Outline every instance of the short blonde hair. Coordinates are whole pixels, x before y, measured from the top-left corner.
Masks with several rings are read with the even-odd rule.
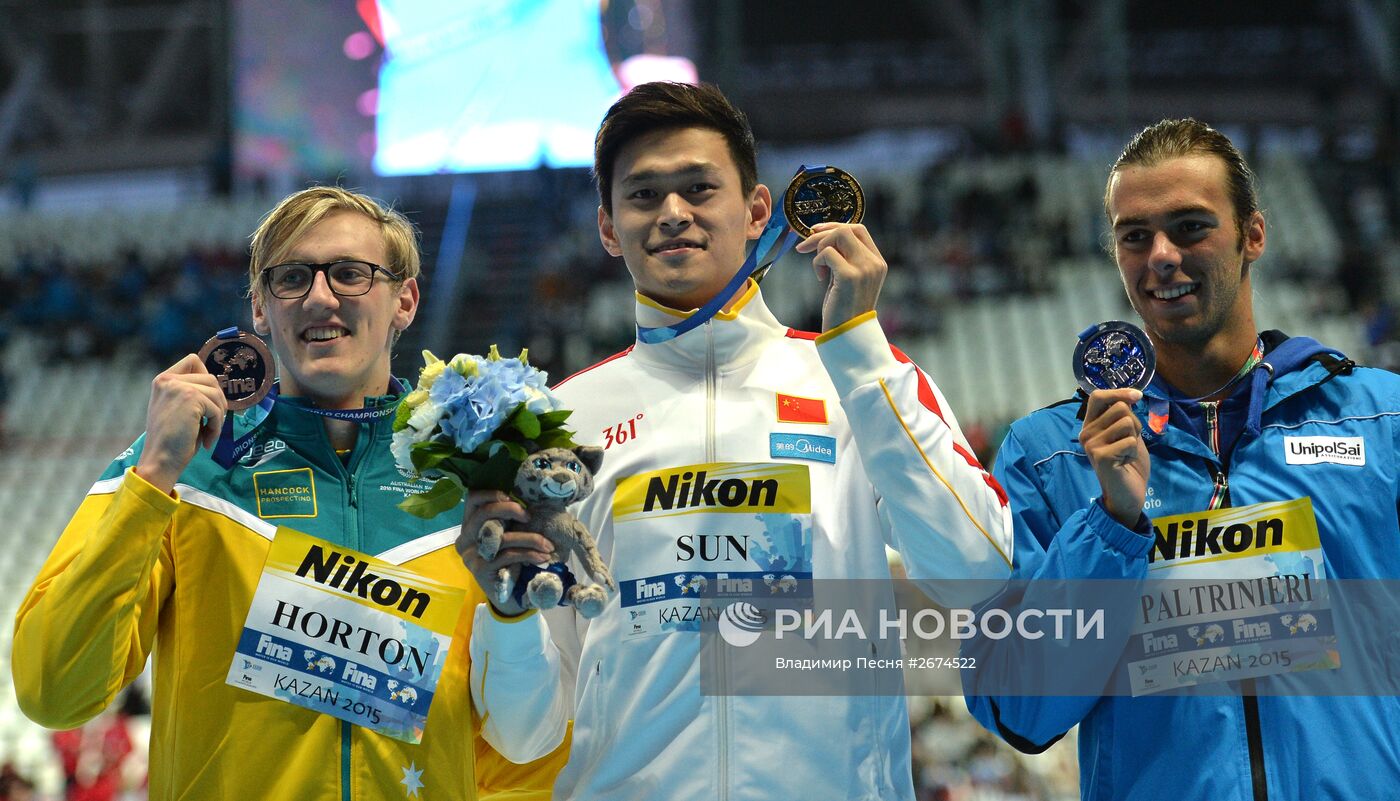
[[[412,223],[401,213],[366,195],[335,186],[315,186],[294,193],[283,199],[262,219],[251,239],[251,255],[249,273],[249,294],[260,293],[259,277],[266,268],[283,262],[291,248],[308,230],[330,214],[339,211],[351,211],[361,213],[379,225],[384,240],[388,263],[381,266],[395,274],[399,282],[419,276],[421,268],[418,234]]]

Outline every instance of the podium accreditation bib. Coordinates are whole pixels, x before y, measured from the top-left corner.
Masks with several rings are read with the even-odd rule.
[[[1326,593],[1323,556],[1310,498],[1182,514],[1154,520],[1155,542],[1126,657],[1133,696],[1193,685],[1341,666],[1330,603]]]
[[[403,568],[282,526],[278,528],[257,588],[226,680],[228,684],[332,716],[403,741],[419,744],[432,700],[452,643],[451,636],[466,596],[464,589],[438,583]]]
[[[700,632],[703,621],[714,621],[727,605],[742,600],[764,607],[769,601],[790,606],[811,598],[813,536],[810,479],[806,465],[759,463],[699,463],[620,478],[613,498],[614,570],[619,586],[624,640],[682,632]]]

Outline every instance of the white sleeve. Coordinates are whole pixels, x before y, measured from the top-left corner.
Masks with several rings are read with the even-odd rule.
[[[837,390],[865,470],[875,492],[886,542],[900,553],[910,578],[932,580],[924,586],[935,600],[950,605],[971,604],[990,596],[1009,575],[1013,550],[1013,524],[1006,497],[994,478],[978,464],[942,394],[920,367],[895,355],[872,311],[822,335],[817,341],[818,353]],[[980,579],[975,582],[943,581],[957,579]]]
[[[470,646],[470,686],[473,702],[481,716],[480,729],[487,742],[509,761],[519,764],[530,762],[551,752],[563,741],[571,702],[562,688],[559,653],[551,640],[549,629],[543,617],[535,611],[514,620],[499,618],[486,602],[476,607]]]

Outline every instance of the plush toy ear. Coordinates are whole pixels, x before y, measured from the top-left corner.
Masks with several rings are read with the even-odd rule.
[[[597,446],[586,445],[573,448],[574,452],[581,462],[589,469],[590,473],[596,474],[601,465],[604,453],[604,449]]]

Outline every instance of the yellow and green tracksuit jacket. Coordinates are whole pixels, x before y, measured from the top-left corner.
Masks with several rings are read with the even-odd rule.
[[[70,521],[17,613],[12,663],[19,704],[32,720],[52,728],[75,727],[99,714],[142,670],[154,650],[153,717],[149,783],[151,799],[267,799],[277,801],[368,801],[372,799],[545,799],[569,746],[528,766],[508,763],[481,739],[469,689],[469,643],[475,606],[485,599],[454,549],[461,509],[425,521],[396,509],[396,503],[424,486],[398,470],[389,452],[390,418],[364,424],[354,449],[342,458],[333,451],[319,416],[280,401],[257,430],[253,447],[231,470],[222,469],[202,451],[180,477],[173,499],[134,474],[144,436],[110,465]],[[306,709],[225,684],[225,679],[275,531],[281,524],[468,590],[420,745],[408,744]],[[367,405],[394,404],[399,397],[367,398]]]

